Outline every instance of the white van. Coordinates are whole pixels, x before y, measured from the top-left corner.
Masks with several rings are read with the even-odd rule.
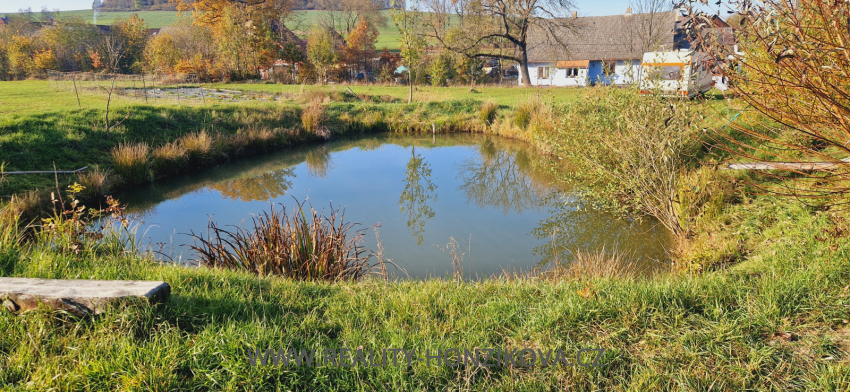
[[[647,94],[659,88],[664,96],[694,97],[710,90],[713,86],[710,57],[704,53],[685,51],[651,52],[644,53],[641,69],[641,80],[640,88],[641,94]]]

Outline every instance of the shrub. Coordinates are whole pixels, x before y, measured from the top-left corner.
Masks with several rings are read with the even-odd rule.
[[[190,161],[197,163],[210,159],[213,145],[213,139],[204,129],[202,131],[185,136],[180,139],[180,145],[185,151]]]
[[[145,181],[149,179],[150,175],[148,167],[148,154],[149,148],[147,144],[143,142],[142,143],[132,144],[122,143],[117,147],[112,149],[112,154],[115,164],[115,170],[127,181],[132,184],[137,184]]]
[[[655,96],[642,97],[634,89],[624,90],[605,88],[591,91],[582,99],[563,108],[560,113],[560,124],[551,131],[539,134],[539,138],[558,157],[572,164],[574,170],[561,176],[564,181],[580,184],[585,198],[605,209],[624,214],[654,217],[674,235],[681,238],[687,234],[678,216],[681,210],[679,193],[681,177],[694,163],[693,155],[701,144],[698,135],[702,121],[696,105],[684,100],[668,100]]]
[[[491,125],[495,119],[499,106],[496,102],[492,101],[488,101],[483,103],[479,111],[479,119],[487,125]]]
[[[186,163],[188,159],[187,152],[178,142],[170,142],[155,149],[152,154],[152,167],[155,173],[168,174],[178,172]]]
[[[307,212],[303,203],[297,203],[295,210],[289,215],[284,207],[279,210],[272,206],[271,210],[255,217],[250,230],[237,227],[233,232],[219,228],[214,221],[210,221],[208,228],[209,237],[205,239],[201,236],[192,234],[196,243],[190,247],[198,253],[199,265],[244,270],[261,275],[277,275],[299,280],[323,280],[327,281],[356,280],[370,273],[374,266],[368,263],[372,256],[360,244],[363,238],[363,230],[352,232],[354,224],[344,222],[344,212],[332,209],[328,217],[323,216],[310,206]]]

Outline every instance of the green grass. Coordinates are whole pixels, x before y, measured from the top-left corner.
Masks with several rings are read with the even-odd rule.
[[[140,18],[145,20],[149,28],[161,28],[174,24],[179,18],[176,12],[172,11],[138,11],[134,12],[99,12],[97,20],[97,24],[102,25],[111,25],[117,19],[127,19],[134,14],[138,14]],[[79,17],[86,21],[93,22],[93,10],[83,10],[61,11],[58,16],[74,16]],[[14,13],[8,13],[6,14],[0,14],[2,16],[14,15]],[[192,16],[190,11],[182,15]]]
[[[110,255],[94,257],[59,254],[42,246],[0,251],[1,275],[52,278],[165,280],[172,285],[172,297],[162,307],[122,306],[103,316],[78,321],[44,310],[15,315],[0,311],[0,383],[12,390],[189,390],[519,390],[846,390],[850,385],[850,299],[846,288],[850,275],[850,246],[843,239],[826,236],[829,213],[816,214],[792,201],[762,197],[754,202],[730,207],[730,213],[742,219],[734,229],[754,248],[748,261],[733,268],[694,276],[666,276],[634,282],[605,279],[550,281],[496,279],[473,283],[433,280],[424,282],[300,283],[280,278],[259,278],[248,273],[159,265],[145,258]],[[406,366],[338,368],[281,366],[250,367],[247,355],[254,348],[334,349],[362,347],[366,349],[400,348],[421,351],[454,348],[550,348],[572,353],[585,348],[605,349],[601,367],[493,368],[429,366],[424,362]]]

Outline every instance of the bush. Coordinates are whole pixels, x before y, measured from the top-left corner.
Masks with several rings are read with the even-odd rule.
[[[127,181],[132,184],[137,184],[149,180],[150,176],[148,165],[148,154],[149,148],[147,144],[143,142],[131,145],[122,142],[118,147],[112,149],[112,154],[115,164],[115,170]]]
[[[539,136],[557,157],[566,160],[573,165],[574,171],[561,176],[564,181],[578,183],[586,199],[608,210],[631,215],[654,217],[675,236],[682,237],[688,233],[681,223],[679,215],[681,210],[679,194],[681,177],[695,163],[694,156],[700,144],[698,137],[702,117],[694,103],[682,100],[668,100],[658,96],[641,96],[633,89],[623,90],[604,88],[591,91],[582,99],[563,108],[560,113],[560,124],[550,132],[543,133]]]

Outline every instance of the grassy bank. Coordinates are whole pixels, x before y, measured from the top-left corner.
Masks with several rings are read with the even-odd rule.
[[[439,132],[486,131],[515,136],[525,128],[510,125],[514,110],[530,100],[571,100],[577,92],[543,92],[543,98],[523,89],[497,88],[481,89],[487,94],[456,88],[418,93],[422,101],[409,105],[396,98],[405,94],[403,87],[356,87],[359,97],[350,96],[342,87],[313,86],[309,87],[270,85],[223,85],[230,89],[239,88],[248,91],[274,94],[273,101],[252,101],[233,103],[218,103],[195,100],[161,100],[145,104],[138,98],[119,96],[110,103],[110,130],[106,130],[106,94],[96,89],[82,94],[79,106],[73,90],[51,88],[46,80],[0,83],[0,104],[5,114],[0,120],[0,160],[5,163],[5,171],[53,170],[71,170],[86,166],[113,170],[117,168],[112,150],[122,145],[146,144],[150,154],[202,131],[218,139],[208,157],[179,164],[157,165],[153,158],[142,164],[139,175],[126,175],[115,179],[116,186],[198,169],[247,153],[316,140],[313,129],[306,129],[303,120],[305,107],[322,111],[319,126],[330,131],[332,136],[366,132],[397,132],[430,131],[433,123]],[[0,186],[0,195],[10,195],[31,190],[52,190],[56,187],[52,175],[8,176]],[[262,148],[244,150],[242,134],[249,138],[256,131],[273,132],[274,143],[263,143]],[[491,109],[493,115],[482,119],[480,115],[484,96],[498,103]],[[60,187],[79,179],[73,176],[60,177]],[[493,127],[500,120],[505,126]]]
[[[611,390],[786,390],[790,389],[845,390],[850,384],[850,298],[846,289],[850,271],[850,245],[830,234],[837,215],[814,212],[780,199],[762,198],[732,207],[727,213],[742,222],[731,230],[752,246],[748,261],[729,269],[697,275],[664,276],[638,282],[584,277],[575,280],[493,279],[472,284],[437,280],[423,282],[299,283],[280,278],[261,278],[242,272],[162,266],[142,257],[105,254],[94,257],[57,253],[42,245],[4,247],[0,261],[2,275],[52,278],[165,280],[173,284],[172,298],[162,307],[123,307],[101,317],[71,322],[63,315],[41,310],[19,315],[0,312],[0,383],[13,390],[162,390],[185,389],[214,390],[447,390]],[[584,348],[606,349],[600,367],[447,367],[422,362],[404,366],[341,368],[337,367],[249,366],[248,351],[255,348],[333,349],[362,347],[366,349],[401,348],[418,351],[455,348],[550,348],[572,353]]]

